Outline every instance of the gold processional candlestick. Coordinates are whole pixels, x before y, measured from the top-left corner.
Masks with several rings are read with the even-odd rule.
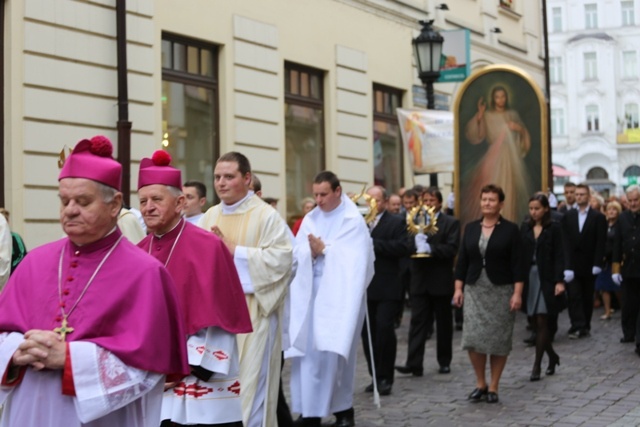
[[[421,203],[409,211],[407,214],[406,220],[409,233],[414,236],[418,234],[433,235],[438,232],[437,223],[437,213],[434,207],[428,207]],[[431,254],[423,253],[418,253],[411,255],[411,258],[427,258],[431,257]]]
[[[365,192],[366,184],[363,188],[362,192],[351,197],[351,199],[358,207],[360,209],[366,223],[368,225],[374,221],[378,213],[377,206],[377,201],[371,196]],[[358,205],[358,201],[363,198],[368,206],[362,207]]]

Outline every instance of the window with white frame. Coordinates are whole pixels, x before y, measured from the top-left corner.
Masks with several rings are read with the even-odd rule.
[[[637,103],[629,103],[624,106],[625,115],[626,129],[639,129],[639,109]]]
[[[635,25],[635,20],[634,1],[621,1],[622,23],[623,26],[631,26]]]
[[[584,62],[584,80],[593,80],[597,79],[597,57],[596,52],[585,52],[583,56]]]
[[[593,29],[598,27],[597,4],[593,3],[584,5],[585,17],[585,29]]]
[[[587,128],[586,126],[588,132],[594,132],[599,130],[599,109],[597,105],[592,104],[586,106],[586,120]]]
[[[549,63],[550,79],[551,83],[563,83],[563,68],[562,57],[549,57]]]
[[[635,78],[638,76],[637,67],[637,51],[622,51],[623,67],[623,78]]]
[[[552,32],[556,33],[558,32],[562,32],[562,9],[559,7],[553,7],[552,10]]]
[[[551,131],[553,136],[565,135],[565,128],[564,109],[560,108],[551,108]]]

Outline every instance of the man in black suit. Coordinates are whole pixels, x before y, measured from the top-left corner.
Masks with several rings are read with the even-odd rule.
[[[367,305],[378,389],[381,395],[387,395],[391,393],[394,376],[394,367],[397,345],[394,323],[403,302],[403,289],[399,280],[400,266],[400,259],[407,256],[411,251],[410,241],[408,240],[405,221],[399,216],[386,211],[388,196],[385,189],[379,186],[375,186],[368,189],[367,194],[377,201],[378,214],[375,219],[370,225],[375,255],[375,274],[367,291]],[[370,372],[373,376],[367,329],[365,324],[362,333],[364,352]],[[366,391],[373,391],[373,384],[366,388]]]
[[[614,282],[622,287],[622,305],[621,320],[623,335],[621,342],[636,342],[636,353],[640,356],[640,186],[634,185],[627,188],[626,193],[629,209],[621,213],[617,222],[612,258],[612,278]]]
[[[575,193],[576,189],[576,184],[569,181],[564,184],[564,193],[565,199],[564,204],[557,211],[563,214],[573,209],[577,209]]]
[[[401,373],[410,373],[416,376],[422,376],[425,343],[428,338],[430,312],[434,314],[436,322],[437,358],[440,367],[439,372],[445,374],[449,373],[452,356],[453,319],[451,302],[454,290],[453,264],[458,250],[460,234],[460,225],[458,220],[441,212],[442,204],[442,193],[436,188],[429,188],[423,196],[423,201],[427,207],[435,207],[437,231],[433,236],[416,235],[415,240],[417,253],[425,254],[429,257],[411,259],[411,281],[410,290],[411,312],[407,361],[404,366],[397,366],[396,370]]]
[[[584,184],[576,185],[575,194],[577,209],[568,210],[561,221],[567,266],[565,273],[565,279],[568,289],[568,308],[571,324],[568,338],[573,339],[589,336],[593,305],[595,278],[602,270],[607,230],[607,222],[603,214],[589,207],[590,192],[588,186]]]

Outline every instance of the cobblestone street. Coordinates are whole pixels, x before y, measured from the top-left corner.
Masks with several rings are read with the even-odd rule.
[[[500,402],[494,405],[468,402],[467,396],[475,386],[475,378],[466,353],[460,350],[461,332],[454,332],[454,355],[450,375],[439,374],[435,354],[435,342],[432,338],[427,344],[423,378],[397,374],[391,396],[381,396],[381,408],[376,410],[371,394],[363,391],[370,382],[361,348],[359,354],[355,398],[356,424],[360,427],[385,426],[403,427],[416,426],[633,426],[640,425],[640,359],[634,352],[633,344],[621,344],[620,312],[616,312],[610,321],[599,320],[603,309],[596,309],[593,316],[591,337],[570,341],[566,334],[569,324],[566,311],[560,315],[560,325],[554,346],[561,359],[561,363],[554,376],[544,376],[547,364],[546,355],[542,366],[543,376],[539,382],[530,382],[529,377],[534,358],[534,347],[527,347],[522,341],[530,333],[525,329],[526,318],[522,313],[518,313],[514,336],[514,346],[503,375],[499,392]],[[396,364],[404,364],[407,348],[409,312],[405,311],[402,326],[397,330],[399,340]],[[333,419],[327,418],[324,425],[330,425]],[[284,375],[288,378],[288,366]]]

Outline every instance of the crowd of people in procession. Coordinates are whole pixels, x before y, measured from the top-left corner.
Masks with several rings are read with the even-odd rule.
[[[215,162],[214,187],[220,203],[205,211],[206,185],[196,181],[184,181],[181,171],[171,165],[171,156],[161,150],[142,160],[138,173],[139,210],[122,207],[122,166],[112,158],[112,143],[101,135],[78,142],[59,173],[60,222],[66,237],[27,252],[22,238],[9,230],[7,210],[0,217],[0,352],[2,426],[242,426],[255,427],[320,426],[322,419],[335,414],[335,427],[355,426],[354,400],[357,347],[362,344],[372,383],[364,390],[382,396],[391,394],[396,373],[422,377],[426,341],[435,335],[439,374],[451,373],[454,329],[462,331],[462,349],[467,351],[476,379],[468,400],[498,403],[500,378],[512,346],[516,311],[525,312],[532,335],[524,341],[536,349],[529,380],[540,381],[545,353],[548,360],[545,375],[554,375],[561,361],[553,346],[560,312],[567,309],[571,325],[569,339],[589,339],[594,305],[603,304],[602,321],[610,320],[616,306],[621,310],[621,343],[636,343],[635,352],[640,356],[640,187],[632,185],[621,198],[604,199],[584,184],[566,183],[561,204],[550,191],[529,195],[527,218],[504,218],[501,213],[508,195],[494,183],[483,183],[476,202],[482,216],[462,225],[455,215],[453,193],[445,200],[439,188],[417,186],[391,194],[378,184],[367,189],[365,199],[376,209],[367,220],[332,171],[319,172],[291,230],[273,206],[278,200],[262,198],[262,186],[247,157],[235,151],[224,154]],[[407,304],[410,310],[407,359],[396,366],[397,328]],[[284,397],[281,370],[286,359],[291,366],[291,410]],[[422,206],[428,210],[429,233],[413,227]]]

